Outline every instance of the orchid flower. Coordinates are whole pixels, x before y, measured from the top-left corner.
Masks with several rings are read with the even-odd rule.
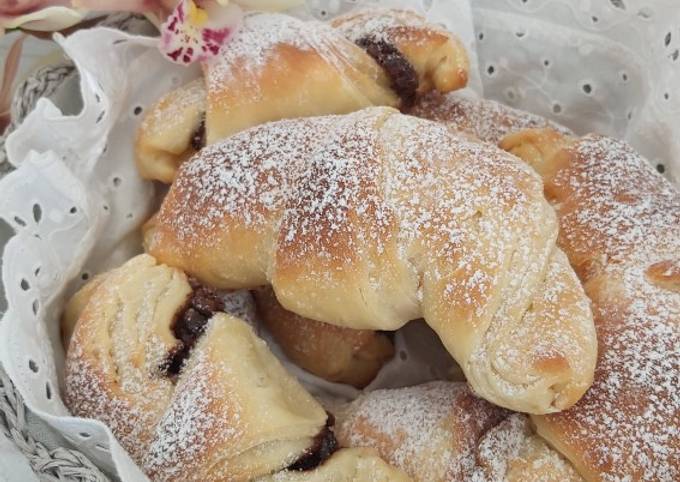
[[[182,0],[161,27],[161,38],[160,49],[168,58],[177,63],[188,64],[209,58],[217,54],[224,43],[228,40],[238,27],[242,15],[241,10],[236,4],[229,4],[223,7],[205,2],[198,5],[192,0]]]
[[[161,38],[160,49],[169,59],[176,63],[187,64],[205,60],[216,55],[237,29],[242,17],[241,7],[263,10],[283,10],[300,4],[305,0],[233,0],[230,4],[229,0],[182,0],[173,11],[161,27]]]
[[[173,61],[186,64],[215,55],[237,29],[242,16],[240,8],[262,10],[282,10],[301,5],[305,0],[42,0],[5,0],[0,3],[0,37],[5,30],[19,28],[23,30],[47,32],[59,31],[73,26],[82,21],[87,12],[98,11],[125,11],[145,14],[156,26],[161,26],[161,51]]]
[[[97,19],[83,20],[89,12],[105,12],[124,11],[144,14],[161,30],[160,51],[173,62],[186,64],[207,59],[217,54],[221,48],[237,30],[242,16],[241,8],[273,11],[289,9],[302,4],[304,0],[19,0],[0,0],[0,38],[6,30],[20,29],[32,34],[43,36],[50,32],[60,31],[67,33],[72,29],[91,26]],[[5,62],[3,75],[0,80],[0,134],[7,124],[12,84],[17,73],[23,39],[14,44]]]

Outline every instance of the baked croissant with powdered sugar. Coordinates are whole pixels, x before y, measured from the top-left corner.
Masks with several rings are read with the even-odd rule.
[[[587,481],[631,480],[668,482],[680,480],[680,404],[678,385],[680,378],[680,197],[677,188],[655,172],[646,159],[623,141],[595,134],[578,137],[565,128],[538,116],[485,99],[468,99],[455,94],[443,96],[433,95],[419,101],[411,113],[438,121],[488,142],[497,143],[529,164],[543,178],[546,196],[555,208],[560,224],[558,244],[567,255],[592,303],[598,338],[598,359],[593,385],[575,406],[561,413],[532,417],[538,433],[570,460]]]
[[[407,116],[388,108],[371,108],[352,114],[280,121],[253,128],[205,149],[182,166],[157,215],[146,225],[145,242],[148,252],[163,262],[183,270],[210,286],[227,289],[250,288],[271,284],[279,302],[288,310],[311,319],[355,329],[394,330],[413,319],[424,318],[456,360],[477,393],[500,406],[533,413],[549,413],[570,407],[581,397],[592,381],[596,352],[596,340],[589,303],[564,254],[556,246],[558,226],[554,212],[545,199],[540,178],[516,158],[491,145],[475,143],[439,124]]]
[[[170,183],[174,177],[178,166],[206,143],[211,144],[243,129],[266,122],[287,118],[347,113],[371,106],[409,107],[420,94],[434,89],[445,92],[464,87],[468,77],[468,56],[461,43],[454,35],[431,23],[413,12],[393,9],[373,9],[350,14],[335,19],[330,23],[300,20],[283,14],[251,13],[244,20],[242,27],[216,57],[203,64],[204,77],[166,94],[145,115],[136,141],[136,162],[143,177]]]

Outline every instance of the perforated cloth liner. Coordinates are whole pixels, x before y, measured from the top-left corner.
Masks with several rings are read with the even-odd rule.
[[[0,359],[30,408],[104,469],[126,481],[144,478],[103,424],[69,417],[59,395],[64,353],[59,343],[58,322],[64,300],[94,274],[118,265],[141,250],[137,229],[152,211],[153,186],[139,178],[134,167],[131,142],[143,110],[165,92],[199,75],[197,68],[187,69],[167,63],[158,53],[155,40],[104,29],[80,32],[58,42],[79,68],[84,109],[78,116],[63,116],[54,104],[44,99],[7,142],[8,157],[18,169],[0,181],[0,215],[17,231],[3,253],[2,278],[9,305],[0,325]],[[547,116],[581,133],[592,130],[627,139],[670,177],[680,180],[680,127],[675,120],[680,112],[680,53],[680,9],[673,0],[638,1],[625,0],[474,0],[474,33],[468,0],[396,0],[379,3],[417,8],[435,22],[442,23],[459,34],[472,51],[473,66],[478,64],[474,44],[478,47],[480,75],[473,71],[469,95],[481,94]],[[397,356],[383,370],[370,388],[409,384],[440,377],[448,370],[447,357],[425,353],[427,333],[415,326],[397,335]],[[366,1],[314,0],[294,13],[301,16],[330,17]],[[329,384],[291,367],[315,394],[353,398],[357,392],[350,387]],[[274,352],[282,357],[280,349],[272,344]]]

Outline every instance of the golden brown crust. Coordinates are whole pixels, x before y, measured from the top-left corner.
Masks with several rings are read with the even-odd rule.
[[[203,65],[205,81],[197,80],[168,94],[149,110],[139,131],[136,148],[137,163],[143,177],[171,183],[179,165],[195,151],[191,146],[191,138],[199,126],[201,115],[205,112],[205,141],[210,144],[249,127],[273,120],[327,114],[341,114],[376,105],[400,107],[402,101],[393,88],[386,70],[350,38],[346,38],[344,29],[313,21],[306,22],[282,14],[254,13],[246,16],[242,27],[221,54]],[[397,23],[396,31],[390,26],[389,38],[411,65],[420,81],[417,92],[425,92],[434,88],[445,91],[464,86],[467,79],[468,64],[465,49],[453,35],[429,24],[415,14],[393,10],[375,10],[335,21],[369,35],[381,35],[385,22]]]
[[[166,372],[169,356],[181,348],[181,342],[174,336],[173,323],[192,295],[192,289],[182,272],[158,263],[149,255],[140,255],[105,276],[91,292],[89,300],[81,312],[67,355],[65,371],[65,402],[74,415],[97,419],[107,424],[123,446],[151,478],[164,481],[194,480],[200,481],[248,480],[285,468],[307,452],[326,423],[327,413],[285,370],[245,322],[222,313],[214,315],[207,323],[205,333],[191,350],[175,380]]]
[[[403,470],[416,481],[431,482],[444,482],[470,480],[481,481],[578,481],[582,480],[568,463],[533,434],[527,417],[498,408],[474,396],[465,383],[433,382],[422,385],[399,389],[379,390],[362,395],[338,413],[337,436],[342,446],[350,447],[373,446],[386,461]]]
[[[251,34],[246,23],[241,47],[237,36],[223,55],[204,65],[207,88],[207,111],[206,115],[207,143],[211,144],[243,129],[266,122],[283,118],[302,117],[330,113],[346,113],[371,105],[398,105],[399,99],[389,88],[389,81],[378,65],[358,47],[347,41],[336,31],[320,24],[308,24],[282,15],[270,15],[274,22],[266,21],[260,26],[262,16],[252,17]],[[262,43],[266,51],[255,55],[263,55],[254,69],[252,54],[248,49],[253,41]],[[255,32],[256,29],[271,30],[281,28],[283,39],[270,39],[270,32]],[[245,39],[245,35],[256,37]]]
[[[533,416],[540,434],[571,460],[585,478],[592,481],[639,480],[678,480],[680,453],[680,402],[677,389],[680,372],[679,346],[680,294],[678,288],[680,281],[680,202],[678,192],[652,170],[644,159],[623,142],[595,135],[575,138],[563,129],[531,129],[514,132],[518,127],[541,127],[541,120],[527,126],[513,123],[517,112],[497,104],[497,113],[475,120],[476,113],[485,111],[478,101],[465,103],[455,103],[457,108],[426,106],[420,114],[466,130],[498,118],[501,124],[511,126],[501,145],[530,164],[544,179],[546,196],[553,202],[560,220],[559,242],[584,284],[588,296],[592,299],[599,344],[599,354],[594,384],[576,406],[565,412],[545,417]]]
[[[206,92],[203,79],[197,79],[165,95],[152,106],[145,116],[138,130],[135,145],[135,161],[140,174],[143,178],[161,181],[167,183],[171,183],[175,173],[180,164],[196,152],[195,148],[192,144],[192,140],[205,114]]]
[[[394,347],[387,335],[371,330],[355,330],[336,326],[302,317],[283,308],[277,300],[271,287],[264,287],[253,291],[260,318],[288,357],[295,363],[306,370],[329,381],[348,384],[361,388],[369,384],[374,378],[385,362],[394,356]]]
[[[541,437],[535,434],[527,434],[522,443],[519,451],[507,461],[506,482],[583,482],[584,480],[578,473],[572,464],[554,449],[549,446]]]
[[[67,354],[65,368],[65,404],[75,416],[98,418],[109,427],[124,447],[138,462],[148,448],[154,427],[166,407],[173,388],[170,380],[160,375],[159,367],[167,354],[177,343],[170,330],[170,321],[185,302],[191,291],[184,274],[165,266],[158,266],[153,258],[143,255],[129,261],[122,267],[107,274],[93,291],[79,317]],[[146,343],[130,344],[130,340],[154,340],[155,350],[147,350]],[[137,320],[143,316],[145,321],[143,326],[137,327]],[[147,305],[152,298],[157,309]],[[86,284],[85,292],[90,291]]]
[[[521,131],[506,138],[501,145],[527,159],[544,177],[547,195],[555,205],[561,225],[559,241],[578,273],[593,304],[599,344],[599,354],[594,384],[576,406],[563,413],[534,418],[539,433],[571,460],[588,481],[641,480],[673,481],[680,479],[680,397],[678,390],[680,375],[680,268],[680,193],[654,171],[643,158],[623,142],[590,134],[579,139],[566,137],[549,130]]]
[[[406,10],[376,8],[352,12],[332,20],[331,25],[341,31],[344,36],[355,43],[364,37],[383,41],[396,47],[406,58],[418,74],[418,93],[422,94],[432,90],[447,92],[465,87],[468,79],[469,63],[466,51],[460,40],[447,31],[428,22],[424,18],[412,11]]]
[[[570,130],[540,116],[509,107],[493,100],[472,98],[457,92],[451,92],[444,94],[437,92],[431,92],[418,100],[416,104],[408,113],[415,116],[444,123],[457,130],[468,134],[482,141],[497,144],[502,138],[511,133],[522,129],[550,127],[563,134],[571,134]]]
[[[439,336],[479,394],[503,406],[538,414],[567,408],[579,398],[591,382],[595,359],[595,338],[589,304],[565,257],[554,247],[558,228],[553,210],[544,199],[540,180],[526,166],[494,146],[470,142],[439,124],[400,114],[389,108],[372,108],[348,115],[280,121],[248,130],[206,149],[183,166],[154,220],[146,227],[145,242],[150,253],[169,264],[182,268],[209,285],[224,288],[255,287],[271,283],[283,307],[308,318],[356,329],[394,330],[412,319],[423,317]]]
[[[649,282],[657,287],[676,292],[680,292],[680,258],[673,260],[665,260],[654,263],[647,268],[645,274]]]

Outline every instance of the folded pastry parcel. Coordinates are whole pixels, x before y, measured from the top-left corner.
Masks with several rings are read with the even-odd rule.
[[[350,481],[352,472],[364,468],[378,480],[393,480],[389,474],[401,474],[372,453],[363,451],[336,452],[337,444],[332,428],[333,419],[282,366],[245,322],[224,313],[219,296],[213,291],[191,283],[181,271],[161,264],[149,255],[141,255],[110,272],[84,296],[76,296],[68,313],[77,315],[77,322],[68,348],[65,371],[65,403],[74,415],[98,419],[105,423],[132,457],[153,480],[172,481],[247,481],[285,471],[300,473],[300,480],[320,480],[324,472],[344,474],[338,481]]]

